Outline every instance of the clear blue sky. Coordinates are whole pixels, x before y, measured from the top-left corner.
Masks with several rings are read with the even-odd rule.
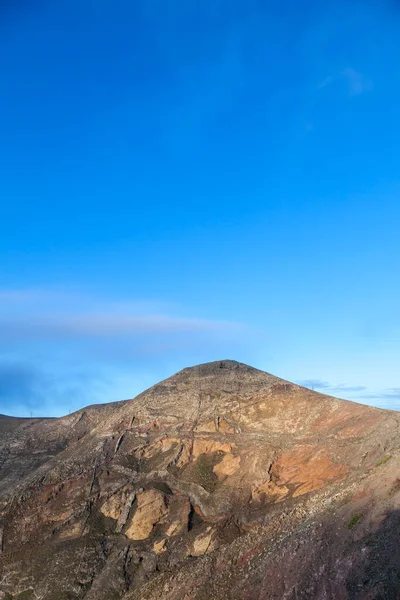
[[[128,398],[184,366],[230,357],[335,395],[400,410],[400,234],[400,10],[394,1],[352,1],[158,0],[68,0],[8,1],[0,6],[0,203],[0,413],[59,415],[89,403]]]

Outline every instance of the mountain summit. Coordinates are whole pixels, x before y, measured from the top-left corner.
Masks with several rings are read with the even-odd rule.
[[[400,502],[399,465],[399,414],[332,398],[304,388],[238,362],[225,360],[186,368],[129,401],[87,407],[60,419],[15,419],[0,416],[0,598],[40,598],[44,600],[222,600],[398,598],[400,570],[397,543],[400,527],[397,506]]]

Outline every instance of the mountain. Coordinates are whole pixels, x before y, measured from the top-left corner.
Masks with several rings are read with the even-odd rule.
[[[185,369],[131,400],[87,407],[61,419],[16,419],[0,416],[0,598],[11,600],[169,600],[394,599],[400,597],[400,457],[399,414],[325,396],[235,361],[224,360]]]

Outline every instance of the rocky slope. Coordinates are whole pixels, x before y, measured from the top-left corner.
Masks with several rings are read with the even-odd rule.
[[[48,600],[154,600],[376,599],[400,597],[400,457],[399,414],[324,396],[234,361],[222,361],[185,369],[130,401],[92,406],[60,419],[15,419],[0,416],[0,598]]]

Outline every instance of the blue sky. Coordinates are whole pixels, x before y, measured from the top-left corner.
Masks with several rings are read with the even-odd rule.
[[[21,1],[0,6],[0,172],[0,413],[60,415],[90,403],[127,398],[187,365],[230,357],[333,395],[400,410],[399,228],[400,220],[400,67],[400,10],[395,2],[271,1],[122,0],[118,3],[101,0]]]

